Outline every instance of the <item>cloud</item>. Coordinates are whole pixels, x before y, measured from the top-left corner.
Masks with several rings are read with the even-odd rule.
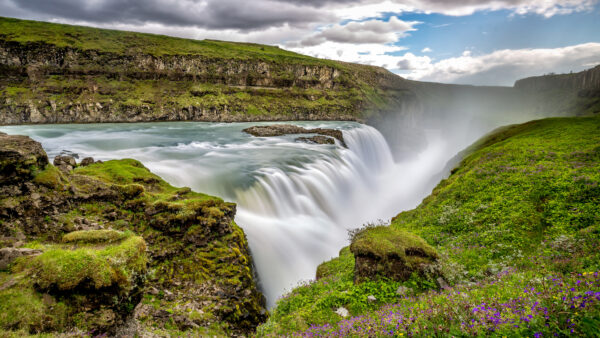
[[[470,15],[477,11],[488,10],[500,10],[505,9],[520,15],[533,13],[547,17],[591,10],[598,0],[493,0],[398,0],[395,1],[411,7],[416,10],[438,13],[455,16]]]
[[[375,43],[386,44],[396,42],[408,32],[416,30],[414,26],[420,23],[413,21],[409,22],[401,20],[393,16],[387,21],[379,20],[375,19],[358,22],[350,22],[343,25],[339,24],[328,27],[323,30],[319,33],[302,40],[299,44],[291,44],[298,46],[314,46],[319,45],[327,41],[352,44],[370,44]]]
[[[424,53],[430,53],[434,50],[430,49],[432,48],[426,47],[422,49],[421,52]]]
[[[206,1],[196,0],[96,0],[92,1],[70,0],[0,0],[0,8],[10,8],[28,12],[35,16],[47,18],[58,18],[95,23],[133,24],[140,25],[152,23],[170,26],[184,26],[215,29],[261,29],[286,25],[303,26],[317,22],[328,22],[336,19],[335,15],[329,12],[320,10],[314,7],[299,5],[295,3],[272,0],[241,1],[231,0]]]
[[[451,83],[486,85],[512,85],[516,79],[530,76],[539,75],[551,72],[564,73],[571,71],[579,71],[600,63],[600,43],[587,43],[578,45],[549,49],[536,49],[500,50],[487,54],[475,56],[470,52],[463,53],[460,57],[449,58],[434,62],[423,57],[419,58],[409,53],[399,57],[397,64],[399,70],[411,70],[403,75],[410,79]]]

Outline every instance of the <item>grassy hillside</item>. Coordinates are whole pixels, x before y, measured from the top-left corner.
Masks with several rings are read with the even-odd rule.
[[[0,123],[112,122],[138,120],[188,120],[211,121],[266,120],[360,119],[385,106],[393,97],[403,97],[402,79],[381,68],[314,58],[284,50],[275,46],[207,40],[191,40],[158,35],[4,18],[0,18],[0,99]]]
[[[197,40],[178,38],[161,35],[102,29],[88,27],[57,24],[0,17],[0,33],[4,40],[17,42],[21,44],[34,43],[41,43],[50,44],[60,47],[69,47],[77,49],[114,53],[124,55],[139,53],[157,56],[168,55],[182,55],[191,54],[209,58],[248,60],[256,59],[289,63],[295,63],[327,65],[334,67],[342,67],[339,63],[310,57],[281,49],[277,47],[250,43],[239,43],[211,40]]]
[[[442,181],[417,208],[401,213],[392,220],[391,231],[408,231],[425,239],[440,254],[435,274],[414,274],[406,281],[396,281],[384,278],[355,283],[355,258],[348,248],[342,249],[339,257],[322,264],[317,271],[318,281],[298,287],[279,301],[268,322],[259,328],[259,335],[299,335],[418,336],[422,335],[447,336],[565,336],[578,335],[597,336],[600,332],[600,253],[600,118],[560,118],[540,120],[502,128],[482,139],[463,153],[464,158],[448,179]],[[345,319],[334,312],[344,306],[351,315]],[[382,228],[366,227],[360,238]]]

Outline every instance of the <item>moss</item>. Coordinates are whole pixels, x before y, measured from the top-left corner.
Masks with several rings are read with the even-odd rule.
[[[65,243],[79,243],[86,244],[105,243],[109,243],[122,240],[132,235],[129,233],[113,230],[82,230],[80,231],[74,231],[63,236],[62,241]]]
[[[419,252],[425,257],[433,259],[437,259],[438,255],[435,249],[430,246],[425,240],[409,232],[385,226],[377,226],[368,228],[356,234],[349,249],[356,255],[358,254],[369,255],[374,255],[378,257],[389,257],[394,256],[404,259],[412,252]]]
[[[43,185],[49,188],[54,189],[60,189],[64,184],[64,178],[61,172],[54,166],[49,164],[45,169],[35,174],[35,176],[32,181],[37,184]]]
[[[141,237],[129,235],[129,237],[114,245],[109,245],[101,248],[85,247],[72,249],[59,247],[52,247],[33,259],[22,262],[20,269],[30,269],[30,274],[34,280],[36,286],[43,290],[47,290],[55,288],[59,290],[71,290],[77,287],[89,287],[95,289],[116,286],[122,290],[129,290],[133,285],[133,279],[145,272],[146,268],[146,244]],[[108,234],[95,232],[77,233],[71,240],[81,242],[88,240],[95,240]]]
[[[42,295],[34,291],[32,287],[22,286],[0,291],[0,328],[18,328],[25,333],[32,333],[41,332],[49,328],[63,328],[66,321],[66,312],[63,304],[57,304],[52,308],[48,308],[44,303]]]
[[[324,262],[317,267],[316,278],[319,279],[329,277],[339,277],[345,274],[352,272],[355,264],[354,256],[351,252],[349,246],[341,249],[339,253],[339,256],[328,261]]]

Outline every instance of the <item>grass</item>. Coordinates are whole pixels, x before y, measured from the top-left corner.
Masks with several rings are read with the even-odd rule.
[[[347,247],[342,250],[339,257],[324,263],[316,270],[319,279],[296,288],[279,300],[271,318],[258,329],[258,336],[423,336],[544,336],[597,335],[600,321],[600,284],[598,276],[600,258],[597,248],[600,242],[600,118],[553,118],[502,128],[483,138],[462,153],[462,162],[417,208],[401,213],[393,219],[389,228],[366,228],[368,250],[387,252],[398,250],[402,241],[390,234],[407,231],[425,239],[439,254],[439,270],[451,286],[443,289],[416,275],[404,282],[383,280],[354,283],[354,257]],[[334,312],[341,305],[350,311],[351,318],[342,318]],[[378,301],[369,304],[365,299],[374,294]],[[365,241],[358,235],[352,245]],[[396,293],[400,285],[408,288]]]
[[[22,43],[37,43],[41,42],[55,45],[59,47],[70,47],[82,50],[92,50],[126,55],[134,53],[143,53],[157,56],[172,55],[196,55],[208,58],[221,59],[233,59],[246,60],[253,59],[291,63],[326,65],[341,67],[338,63],[319,59],[284,50],[279,47],[249,43],[239,43],[211,40],[197,40],[178,38],[160,35],[93,28],[88,27],[6,18],[0,18],[0,34],[4,40]]]

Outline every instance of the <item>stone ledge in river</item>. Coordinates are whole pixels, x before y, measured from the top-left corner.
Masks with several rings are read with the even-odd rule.
[[[293,125],[285,124],[275,124],[277,125],[255,126],[244,129],[243,131],[251,135],[259,137],[265,137],[280,136],[290,134],[317,134],[332,137],[340,141],[341,145],[347,148],[347,146],[344,140],[342,131],[334,129],[318,128],[309,129]]]
[[[335,140],[333,138],[326,136],[320,135],[316,135],[318,136],[306,137],[302,137],[296,138],[297,143],[298,142],[302,142],[314,144],[335,144]]]

